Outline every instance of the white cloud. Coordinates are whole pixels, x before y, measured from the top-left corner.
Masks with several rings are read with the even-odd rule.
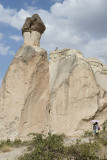
[[[90,57],[97,57],[102,61],[105,63],[107,63],[107,38],[105,38],[103,39],[97,40],[93,39],[88,42],[83,48],[83,52],[85,56],[85,57],[89,57],[90,54]]]
[[[55,49],[57,45],[60,48],[68,47],[71,48],[79,49],[84,52],[85,57],[95,57],[99,58],[105,63],[107,63],[107,52],[106,54],[107,49],[106,45],[107,33],[107,15],[106,17],[107,11],[107,1],[105,0],[94,0],[96,1],[90,0],[66,0],[62,2],[64,3],[55,3],[51,8],[50,13],[46,11],[40,10],[38,12],[41,16],[46,25],[47,29],[43,37],[42,38],[41,44],[49,51]],[[90,46],[91,43],[91,48]]]
[[[31,13],[23,9],[20,9],[18,12],[16,9],[4,8],[3,5],[0,4],[0,22],[4,23],[18,29],[22,29],[21,28],[25,19],[31,15]]]
[[[15,53],[12,49],[11,51],[11,47],[9,46],[4,45],[6,44],[0,43],[0,55],[6,56],[7,54],[14,55],[15,55]]]
[[[30,16],[35,13],[35,12],[39,14],[43,20],[45,24],[47,29],[43,35],[41,41],[41,46],[48,50],[48,52],[52,51],[53,50],[57,47],[62,48],[68,47],[74,49],[79,49],[83,52],[86,57],[96,57],[102,59],[106,64],[107,62],[107,55],[106,53],[107,49],[106,45],[107,39],[107,0],[64,0],[63,2],[59,2],[56,0],[56,2],[52,7],[51,5],[50,11],[43,10],[41,9],[37,10],[37,8],[32,6],[27,8],[27,10],[21,9],[19,11],[12,9],[8,8],[4,8],[1,4],[0,7],[0,21],[13,27],[19,29],[21,28],[26,18],[26,17]]]
[[[2,43],[0,43],[0,54],[3,55],[7,55],[9,52],[10,46],[6,46]]]
[[[105,31],[106,33],[107,23],[107,15],[106,17],[107,11],[107,1],[105,0],[71,0],[66,0],[62,3],[57,3],[51,7],[51,13],[56,17],[64,17],[70,21],[71,21],[72,27],[76,29],[77,30],[82,31],[86,31],[92,33],[96,34],[95,33],[99,34]]]
[[[24,39],[20,36],[16,35],[12,35],[10,36],[9,37],[9,38],[16,41],[20,41]]]
[[[4,44],[2,40],[4,36],[3,33],[0,33],[0,55],[2,55],[13,54],[13,51],[10,50],[10,46],[6,46],[5,42]]]

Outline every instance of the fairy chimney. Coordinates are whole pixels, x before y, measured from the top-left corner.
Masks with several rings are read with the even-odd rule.
[[[46,29],[46,28],[43,22],[38,14],[34,14],[30,19],[30,17],[26,18],[26,20],[22,28],[22,34],[24,38],[24,44],[31,45],[40,46],[40,40],[41,36],[44,32]]]

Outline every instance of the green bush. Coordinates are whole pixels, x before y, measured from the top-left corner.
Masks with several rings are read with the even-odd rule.
[[[93,131],[86,130],[83,135],[82,137],[93,137]]]
[[[65,147],[63,144],[63,135],[57,135],[53,134],[53,135],[49,133],[47,137],[41,134],[32,134],[33,136],[33,138],[31,142],[29,143],[28,148],[28,153],[27,153],[17,159],[20,160],[64,160],[66,157],[66,160],[71,160],[73,158],[75,160],[96,160],[99,158],[96,155],[96,154],[100,147],[96,141],[92,143],[83,143],[82,145],[80,141],[77,141],[76,145],[72,145],[69,147]]]
[[[98,140],[102,145],[107,146],[107,131],[103,131],[101,132],[100,133],[98,139]]]
[[[64,153],[63,139],[63,135],[55,135],[55,134],[53,135],[49,133],[47,137],[43,137],[45,136],[41,134],[32,134],[33,136],[33,138],[28,147],[28,151],[30,151],[30,153],[29,154],[25,154],[24,156],[19,157],[19,160],[43,160],[41,159],[46,160],[51,160],[56,159],[60,160],[63,158],[60,158],[65,156]]]
[[[98,157],[96,155],[97,152],[99,151],[100,147],[98,143],[96,142],[90,143],[92,142],[88,143],[84,143],[80,144],[81,143],[77,143],[74,145],[70,145],[72,146],[68,147],[68,154],[73,156],[75,160],[98,160]]]
[[[107,121],[105,121],[102,126],[104,132],[105,130],[106,132],[107,126]]]
[[[13,146],[18,147],[22,146],[23,144],[23,143],[20,139],[16,139],[12,142]]]

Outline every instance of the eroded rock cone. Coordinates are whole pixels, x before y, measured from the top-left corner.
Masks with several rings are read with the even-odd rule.
[[[8,139],[6,138],[14,139],[19,137],[20,134],[20,138],[27,138],[27,135],[32,132],[40,133],[42,132],[46,133],[47,127],[47,108],[49,100],[49,65],[47,57],[47,52],[38,45],[39,41],[40,41],[41,33],[43,33],[45,29],[45,27],[42,21],[38,15],[35,15],[31,17],[33,18],[27,18],[27,22],[25,22],[24,26],[22,30],[22,31],[24,35],[24,43],[18,51],[9,67],[7,72],[4,78],[2,86],[0,90],[0,138],[3,139]]]

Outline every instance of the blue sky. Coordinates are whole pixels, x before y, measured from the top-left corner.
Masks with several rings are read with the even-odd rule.
[[[14,55],[17,51],[20,46],[21,46],[23,42],[23,38],[19,40],[18,39],[16,40],[9,38],[10,36],[14,35],[21,36],[19,37],[23,36],[21,34],[21,30],[20,30],[16,28],[10,27],[10,25],[8,25],[4,22],[5,23],[0,22],[0,33],[2,34],[0,39],[2,42],[3,47],[2,48],[10,47],[10,51],[9,49],[4,49],[4,53],[5,51],[6,53],[7,54],[3,53],[3,50],[1,51],[2,53],[0,53],[0,83],[4,76],[8,68],[8,67],[12,60]],[[28,10],[28,7],[33,7],[34,10],[34,7],[36,11],[36,8],[40,9],[49,10],[51,5],[54,3],[53,1],[43,0],[41,4],[40,0],[31,0],[33,1],[25,0],[20,0],[22,1],[14,0],[0,0],[0,4],[5,8],[3,9],[12,9],[18,11],[16,12],[20,11],[20,9]],[[4,16],[2,15],[1,15],[2,13],[0,15],[1,16]],[[7,15],[8,17],[8,12]]]
[[[29,0],[0,0],[0,84],[15,54],[19,48],[23,43],[23,38],[21,32],[21,28],[27,16],[31,16],[35,13],[39,14],[44,22],[47,28],[41,39],[41,47],[45,48],[49,52],[55,50],[56,46],[60,49],[66,48],[77,49],[84,53],[84,57],[95,57],[99,59],[104,63],[107,63],[107,0]]]

